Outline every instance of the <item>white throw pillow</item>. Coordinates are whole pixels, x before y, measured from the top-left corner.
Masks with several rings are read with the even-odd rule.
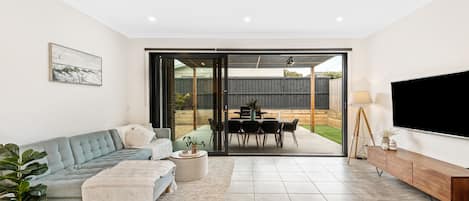
[[[125,144],[126,148],[137,148],[148,144],[153,140],[155,136],[154,132],[145,128],[141,126],[132,126],[125,134]]]

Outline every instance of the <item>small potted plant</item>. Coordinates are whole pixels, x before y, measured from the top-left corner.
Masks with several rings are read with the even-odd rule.
[[[257,99],[253,99],[246,104],[250,109],[250,116],[251,120],[255,120],[257,111],[260,109],[259,105],[256,103],[258,102]]]
[[[187,149],[191,148],[191,152],[192,154],[196,154],[198,151],[198,146],[202,146],[205,147],[205,142],[203,141],[198,141],[196,137],[186,136],[184,136],[183,139],[187,147]]]
[[[3,174],[0,174],[0,200],[11,201],[40,201],[47,200],[46,196],[47,186],[43,184],[39,184],[31,186],[30,180],[36,176],[41,175],[47,172],[48,168],[47,164],[38,162],[38,160],[45,158],[47,155],[46,151],[40,152],[29,149],[20,154],[18,145],[14,144],[0,144],[0,172]]]

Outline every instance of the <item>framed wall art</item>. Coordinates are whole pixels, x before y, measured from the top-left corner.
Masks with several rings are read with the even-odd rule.
[[[53,43],[49,43],[49,81],[74,84],[90,85],[95,86],[102,86],[102,58],[98,56],[74,49]]]

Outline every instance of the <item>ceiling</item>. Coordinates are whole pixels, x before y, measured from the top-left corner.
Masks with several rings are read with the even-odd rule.
[[[430,0],[295,0],[283,1],[261,0],[129,0],[63,0],[68,4],[115,30],[131,38],[265,38],[360,38],[365,37],[381,29],[432,1]]]

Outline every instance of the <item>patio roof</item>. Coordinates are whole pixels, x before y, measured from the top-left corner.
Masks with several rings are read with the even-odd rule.
[[[229,68],[294,68],[309,68],[325,62],[326,61],[338,55],[330,54],[322,54],[320,55],[229,55],[228,62]],[[211,59],[183,59],[179,59],[180,62],[190,67],[209,67],[213,66]],[[287,66],[287,62],[288,58],[293,56],[294,64]]]
[[[232,68],[293,68],[309,68],[315,66],[324,62],[337,55],[275,55],[230,55],[228,61],[229,67]],[[287,66],[287,62],[288,58],[293,56],[294,64]]]

